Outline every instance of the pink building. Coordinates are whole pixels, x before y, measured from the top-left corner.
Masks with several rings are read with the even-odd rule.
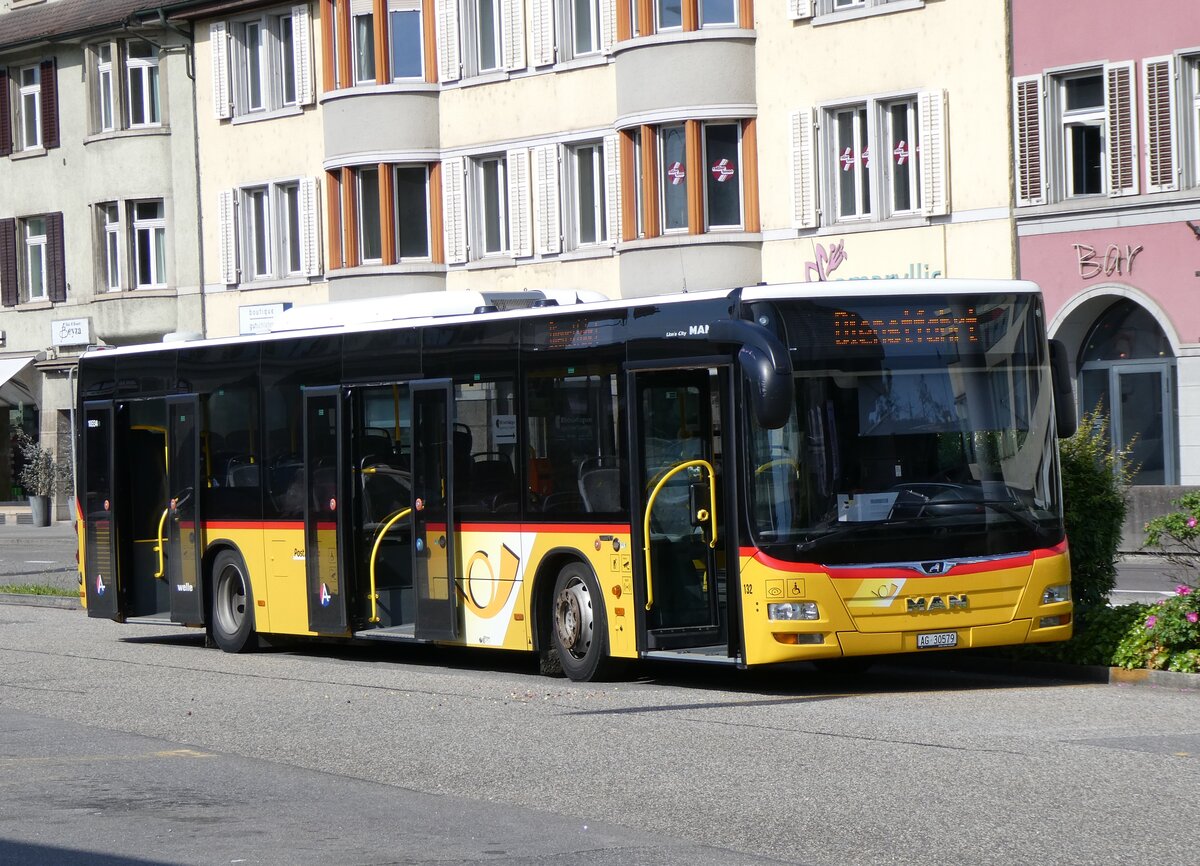
[[[1171,0],[1055,0],[1012,0],[1013,91],[1016,210],[1020,276],[1040,282],[1046,294],[1051,335],[1064,341],[1072,359],[1080,411],[1100,406],[1110,417],[1114,443],[1133,442],[1138,486],[1200,485],[1200,18],[1194,3]],[[1142,489],[1136,499],[1161,505],[1174,491]]]

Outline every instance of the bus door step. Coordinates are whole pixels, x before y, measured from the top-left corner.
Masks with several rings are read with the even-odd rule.
[[[643,659],[665,659],[677,661],[691,661],[710,664],[741,666],[742,662],[741,657],[732,657],[728,655],[728,648],[724,645],[717,646],[681,648],[677,649],[659,649],[647,651],[642,654]]]
[[[415,637],[415,624],[405,625],[356,631],[353,636],[358,639],[401,641],[427,643]]]

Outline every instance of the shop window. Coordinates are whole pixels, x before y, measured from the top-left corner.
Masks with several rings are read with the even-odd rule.
[[[1096,411],[1107,420],[1111,447],[1118,453],[1129,448],[1128,466],[1135,484],[1159,485],[1177,483],[1177,472],[1175,359],[1169,341],[1158,323],[1150,313],[1129,299],[1114,304],[1097,319],[1085,341],[1079,359],[1079,413]]]

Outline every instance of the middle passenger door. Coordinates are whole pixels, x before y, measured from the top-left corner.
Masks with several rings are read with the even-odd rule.
[[[416,616],[415,637],[424,640],[454,641],[458,636],[457,587],[455,577],[454,477],[453,428],[453,405],[451,383],[448,379],[412,383],[412,524],[413,574],[415,586]]]

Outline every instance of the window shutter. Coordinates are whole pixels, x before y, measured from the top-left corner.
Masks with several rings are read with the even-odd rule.
[[[1017,206],[1043,204],[1046,200],[1044,181],[1044,171],[1042,119],[1043,85],[1042,77],[1038,75],[1014,79],[1014,109],[1016,114],[1014,128],[1016,162]]]
[[[9,77],[7,69],[0,69],[0,156],[9,156],[13,150],[13,139],[12,134]]]
[[[228,37],[225,23],[218,21],[210,24],[210,40],[212,52],[213,78],[213,88],[212,93],[214,113],[219,120],[231,117],[231,107],[228,56]]]
[[[1107,110],[1108,187],[1110,197],[1133,195],[1138,194],[1138,173],[1136,169],[1136,148],[1137,136],[1136,125],[1133,62],[1105,65],[1105,83]]]
[[[56,62],[52,59],[41,62],[40,69],[42,144],[45,149],[57,148],[60,144],[59,115],[58,111],[57,96]]]
[[[509,226],[509,244],[512,255],[516,257],[527,257],[533,255],[533,244],[531,218],[530,153],[527,148],[508,150],[506,154],[506,168],[508,188]]]
[[[1155,192],[1178,189],[1176,166],[1174,126],[1175,72],[1173,56],[1147,59],[1143,61],[1146,114],[1145,118],[1147,167],[1147,192]]]
[[[461,63],[459,39],[459,23],[458,0],[436,0],[436,21],[439,80],[443,82],[456,81],[461,77]]]
[[[536,179],[536,252],[540,255],[561,253],[562,248],[559,185],[558,145],[545,145],[533,149],[534,171]]]
[[[220,271],[223,283],[230,285],[238,283],[236,214],[234,190],[222,190],[219,194],[218,215],[220,239]]]
[[[612,47],[616,39],[617,22],[616,0],[599,0],[599,23],[602,52],[611,53]]]
[[[817,149],[814,137],[815,128],[814,109],[804,108],[792,114],[793,204],[793,225],[798,228],[813,228],[817,226],[817,178],[816,161]]]
[[[502,49],[503,53],[504,67],[510,71],[526,67],[524,0],[501,0]]]
[[[949,209],[949,200],[947,188],[946,156],[946,144],[947,132],[945,120],[946,91],[941,90],[919,92],[917,102],[918,114],[922,208],[924,216],[945,215]]]
[[[7,307],[17,305],[19,299],[17,277],[16,222],[14,218],[0,219],[0,304]]]
[[[793,20],[801,20],[813,17],[813,0],[788,0],[788,9],[789,17]]]
[[[67,301],[67,286],[65,270],[65,249],[62,211],[46,215],[47,239],[47,296],[50,301],[60,303]]]
[[[292,7],[292,12],[294,51],[293,59],[297,93],[297,102],[301,105],[309,105],[315,103],[315,89],[314,84],[311,39],[311,22],[308,4],[299,4]]]
[[[622,211],[621,186],[620,142],[618,134],[606,135],[603,141],[603,153],[605,178],[607,237],[610,244],[614,246],[620,242],[622,235],[621,217]]]
[[[316,178],[306,177],[299,181],[299,204],[301,269],[306,276],[321,276],[321,261],[320,211],[319,184]]]
[[[554,0],[530,0],[529,42],[530,46],[530,65],[536,67],[554,64],[555,59],[554,28]]]
[[[465,160],[460,157],[443,160],[442,167],[445,252],[447,264],[460,264],[467,261],[468,253],[466,230],[466,207],[464,181]]]

